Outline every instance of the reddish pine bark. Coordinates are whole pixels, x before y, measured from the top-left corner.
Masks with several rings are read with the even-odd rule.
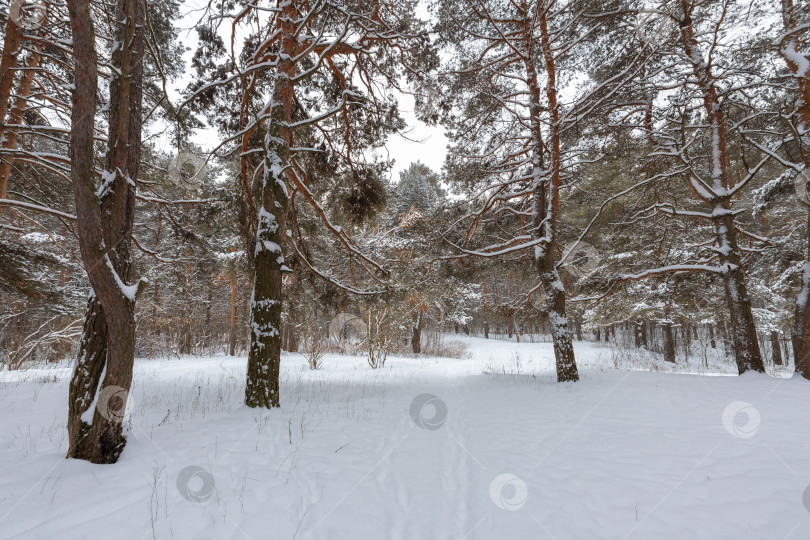
[[[691,14],[695,6],[687,0],[681,0],[680,39],[685,56],[691,64],[696,83],[700,90],[712,141],[710,169],[712,173],[711,195],[701,197],[712,207],[712,221],[714,226],[719,259],[733,334],[732,341],[739,374],[750,370],[765,372],[764,363],[761,355],[737,239],[732,208],[728,167],[726,123],[711,65],[705,62],[694,33]]]
[[[145,17],[145,0],[119,0],[116,20],[120,21],[116,36],[117,42],[127,44],[113,52],[112,64],[120,75],[111,80],[108,144],[103,190],[96,189],[94,158],[94,117],[96,112],[97,72],[94,25],[88,0],[69,0],[68,5],[73,35],[75,72],[72,105],[70,156],[80,250],[84,266],[94,293],[89,300],[79,357],[70,385],[68,426],[69,442],[68,456],[98,463],[115,463],[127,442],[122,429],[123,410],[111,411],[115,407],[125,407],[126,397],[131,385],[135,342],[135,299],[139,288],[121,287],[130,281],[130,242],[134,218],[135,186],[140,158],[141,134],[141,101],[143,66],[143,32]],[[81,418],[97,397],[113,395],[125,401],[116,405],[98,402],[90,424]],[[99,381],[102,370],[106,375]]]

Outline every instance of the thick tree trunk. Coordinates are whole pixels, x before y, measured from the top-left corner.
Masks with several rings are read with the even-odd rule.
[[[96,107],[97,75],[94,27],[88,0],[71,0],[68,4],[73,35],[75,76],[74,83],[70,153],[72,179],[76,204],[77,226],[82,259],[95,295],[88,304],[81,354],[71,382],[70,398],[78,401],[69,405],[69,456],[97,463],[116,463],[126,441],[122,428],[123,414],[132,380],[135,340],[135,300],[141,285],[129,286],[130,263],[129,246],[134,218],[135,190],[141,147],[141,113],[145,4],[143,0],[120,0],[116,16],[118,23],[116,41],[125,45],[114,50],[111,63],[116,74],[110,84],[109,131],[105,170],[100,188],[95,187],[94,148],[94,119]],[[88,408],[87,396],[95,396],[96,407],[91,424],[84,425],[80,415]],[[94,387],[102,370],[105,374],[99,389]]]
[[[639,322],[641,331],[641,343],[643,348],[648,348],[648,328],[649,324],[647,321],[643,320]]]
[[[764,363],[761,355],[737,239],[730,190],[725,118],[716,81],[712,71],[712,63],[704,61],[692,24],[691,15],[696,6],[686,0],[681,0],[680,38],[686,58],[690,61],[694,77],[701,92],[708,127],[711,134],[710,161],[711,185],[701,186],[703,200],[713,208],[710,218],[714,226],[721,274],[724,282],[726,301],[730,314],[732,330],[732,342],[739,374],[752,370],[764,372]]]
[[[550,323],[556,362],[557,378],[559,382],[579,380],[578,372],[575,360],[571,332],[565,314],[565,294],[559,281],[551,281],[558,277],[555,269],[552,273],[545,274],[545,278],[541,277],[545,284],[548,280],[550,284],[544,288],[549,299],[549,310],[548,315]]]
[[[273,224],[280,229],[276,223],[271,223],[266,216],[259,220],[255,261],[253,297],[250,308],[250,341],[248,353],[248,362],[245,403],[249,406],[270,408],[279,406],[279,377],[281,348],[282,278],[281,266],[283,262],[280,245],[281,235],[270,230]],[[268,186],[265,203],[272,202],[271,187]],[[264,208],[273,208],[272,204],[266,204]]]
[[[577,381],[579,377],[575,359],[571,329],[566,316],[564,287],[555,266],[556,231],[559,211],[559,191],[561,160],[561,147],[559,127],[559,110],[557,102],[556,69],[546,18],[547,13],[543,10],[539,15],[542,50],[548,80],[546,95],[550,117],[550,131],[547,143],[551,153],[549,168],[545,168],[543,150],[546,145],[543,141],[543,130],[540,120],[542,112],[540,91],[534,57],[533,47],[535,39],[533,35],[534,21],[527,11],[523,12],[523,38],[527,54],[524,60],[530,100],[531,154],[533,186],[533,239],[545,239],[535,247],[535,265],[547,299],[548,316],[554,348],[558,381]]]
[[[576,337],[577,341],[581,341],[583,340],[582,333],[582,320],[579,316],[575,320]]]
[[[714,330],[714,325],[712,324],[707,324],[708,328],[710,340],[710,344],[711,348],[716,349],[716,340]]]
[[[76,457],[86,452],[87,445],[84,441],[91,425],[82,420],[82,415],[87,411],[94,400],[107,355],[107,333],[105,319],[101,304],[95,296],[91,296],[88,300],[85,320],[79,347],[77,362],[69,387],[68,442],[69,446],[67,456]],[[105,339],[94,339],[93,336],[104,336]]]
[[[765,368],[760,349],[750,301],[741,262],[732,215],[725,215],[714,220],[718,243],[721,247],[719,255],[721,266],[725,268],[723,276],[727,304],[729,311],[731,323],[731,340],[739,373],[744,373],[749,370],[764,372]]]
[[[415,321],[412,328],[411,346],[413,354],[421,354],[421,337],[423,322],[423,314],[419,312]]]
[[[289,201],[285,172],[288,163],[292,134],[287,126],[291,123],[294,98],[293,80],[296,69],[293,59],[298,42],[295,33],[297,14],[295,2],[284,2],[283,7],[281,53],[272,101],[269,105],[270,122],[265,139],[265,154],[263,164],[260,207],[258,219],[254,260],[254,284],[251,304],[250,337],[245,402],[248,407],[279,408],[279,381],[281,352],[282,272],[284,261],[281,246],[285,243],[286,224]]]
[[[799,136],[795,138],[795,144],[803,162],[806,172],[810,171],[810,70],[801,65],[800,59],[801,51],[806,51],[806,44],[802,32],[798,31],[800,23],[799,17],[802,1],[795,5],[793,0],[782,0],[782,15],[784,32],[780,48],[780,52],[797,83],[797,89],[795,119],[796,131]],[[803,271],[801,288],[797,296],[794,312],[794,324],[792,332],[792,340],[795,372],[810,380],[810,309],[808,309],[808,298],[810,298],[810,212],[809,210],[806,234],[807,244],[807,256]],[[804,62],[810,62],[810,56],[804,55]]]
[[[671,363],[676,363],[676,345],[673,333],[672,323],[668,322],[662,323],[663,343],[663,348],[664,360]]]
[[[807,260],[803,267],[801,287],[797,297],[794,312],[794,323],[792,331],[792,340],[795,372],[810,380],[810,309],[808,309],[808,298],[810,298],[810,213],[809,211],[807,225]]]
[[[772,351],[773,364],[779,366],[783,365],[780,340],[779,339],[779,332],[774,330],[775,331],[771,331],[770,336]]]

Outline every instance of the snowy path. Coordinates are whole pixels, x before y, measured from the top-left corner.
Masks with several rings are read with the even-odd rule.
[[[613,369],[616,355],[594,343],[577,344],[583,380],[575,384],[552,384],[552,353],[550,344],[520,344],[464,338],[472,346],[470,359],[393,358],[384,370],[371,371],[361,358],[328,357],[323,371],[303,371],[300,356],[284,357],[282,409],[256,412],[242,407],[244,359],[212,358],[137,362],[128,448],[116,466],[99,466],[65,460],[66,369],[0,373],[0,538],[94,538],[105,532],[117,538],[314,539],[534,539],[669,538],[810,539],[810,513],[801,500],[810,480],[810,382],[765,376],[711,377]]]

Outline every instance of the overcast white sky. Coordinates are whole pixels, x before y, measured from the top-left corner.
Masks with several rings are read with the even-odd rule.
[[[438,173],[442,168],[446,152],[447,141],[442,127],[430,127],[417,120],[413,114],[414,102],[412,96],[400,95],[400,111],[409,126],[403,136],[394,135],[388,139],[386,146],[389,156],[395,160],[391,179],[396,182],[399,178],[399,172],[407,168],[411,162],[420,161]],[[202,13],[194,8],[208,4],[203,0],[184,0],[180,11],[185,15],[180,22],[181,29],[179,39],[189,49],[184,56],[188,67],[196,47],[197,39],[194,25]],[[192,141],[208,151],[220,140],[215,129],[203,129],[192,135]],[[169,91],[171,97],[175,102],[180,100],[180,91],[188,84],[189,78],[187,77],[174,83]],[[158,139],[158,145],[168,149],[174,145],[166,134]],[[426,17],[427,11],[423,3],[418,12],[419,16]]]

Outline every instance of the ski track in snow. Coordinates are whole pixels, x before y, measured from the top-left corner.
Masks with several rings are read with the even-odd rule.
[[[298,354],[282,357],[282,408],[269,411],[243,408],[245,359],[228,357],[137,360],[127,447],[118,464],[100,467],[65,458],[68,367],[0,373],[0,539],[96,538],[105,533],[117,538],[332,539],[457,539],[547,538],[558,539],[669,538],[810,539],[810,512],[801,501],[810,480],[810,382],[751,373],[741,377],[699,376],[687,372],[729,373],[729,363],[713,358],[705,368],[696,361],[672,367],[653,355],[640,357],[593,342],[575,343],[582,380],[574,384],[555,384],[552,345],[451,336],[470,345],[470,359],[390,358],[387,367],[373,372],[361,357],[326,356],[323,370],[309,372]],[[428,392],[446,404],[447,416],[436,430],[418,426],[408,411],[413,399]],[[196,465],[210,473],[215,488],[198,502],[185,499],[176,484],[181,470]],[[723,416],[735,402],[748,402],[760,416],[752,428],[745,413],[734,417],[728,432]],[[496,478],[514,479],[500,490],[500,508],[491,494]],[[424,418],[434,419],[436,407],[423,408]],[[204,484],[195,480],[189,484],[192,494]]]

